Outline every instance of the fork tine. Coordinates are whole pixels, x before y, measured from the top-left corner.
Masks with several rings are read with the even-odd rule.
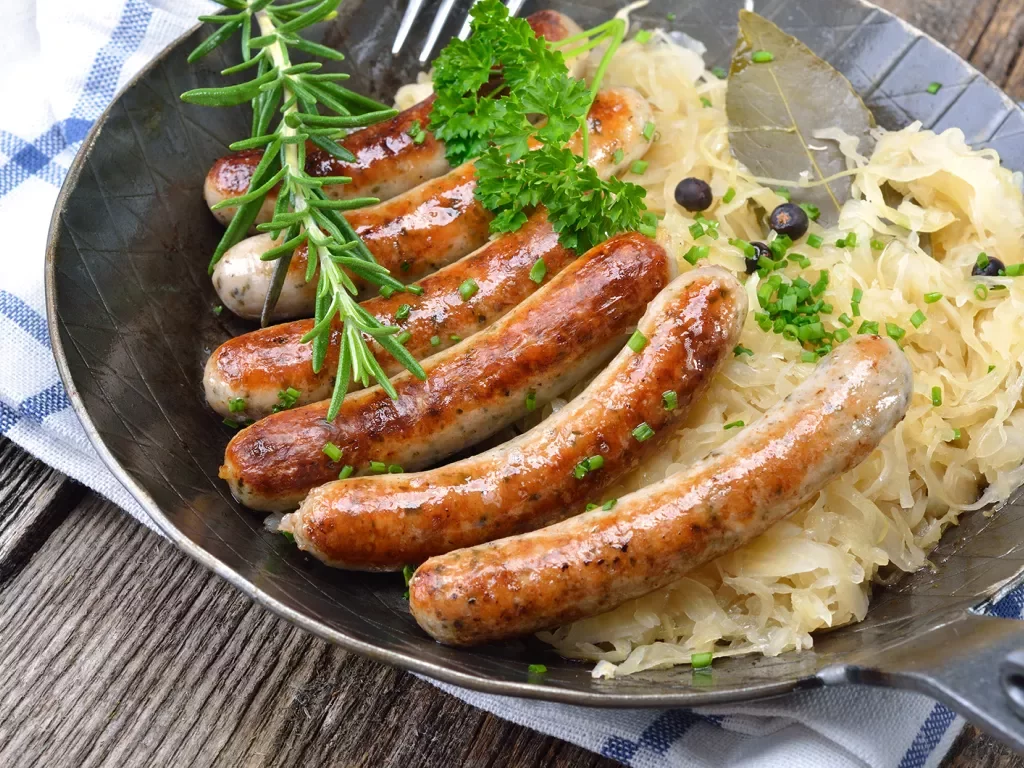
[[[472,18],[471,14],[467,12],[466,18],[458,35],[458,39],[465,40],[469,37]],[[473,7],[480,0],[473,0]]]
[[[506,5],[511,16],[516,16],[526,0],[507,0]],[[467,17],[458,35],[459,40],[463,40],[467,39],[470,33],[471,17],[468,13]],[[473,6],[480,0],[473,0]]]
[[[444,0],[436,15],[429,31],[427,39],[419,57],[420,64],[426,63],[440,35],[444,25],[451,13],[455,0]]]
[[[410,0],[409,4],[402,18],[392,49],[392,54],[396,55],[400,52],[417,17],[423,6],[425,0]]]
[[[507,0],[506,5],[508,9],[510,16],[516,16],[521,9],[525,2],[525,0]]]

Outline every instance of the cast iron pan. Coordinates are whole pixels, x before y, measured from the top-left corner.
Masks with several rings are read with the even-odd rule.
[[[440,646],[420,631],[408,612],[400,576],[331,571],[311,561],[232,500],[216,473],[230,432],[204,403],[200,376],[209,353],[225,339],[250,329],[246,322],[210,311],[219,302],[204,268],[221,231],[204,204],[201,189],[208,168],[229,142],[248,134],[247,110],[184,106],[177,96],[187,89],[220,83],[219,69],[237,62],[231,45],[193,67],[184,58],[209,29],[197,29],[180,40],[135,79],[99,120],[72,166],[52,219],[46,269],[49,324],[59,369],[77,413],[104,461],[176,544],[260,603],[312,633],[375,659],[481,691],[600,706],[688,706],[768,696],[806,687],[853,682],[913,688],[930,694],[1023,750],[1024,727],[1012,708],[1024,699],[1024,664],[1010,652],[1024,646],[1024,622],[982,617],[970,609],[1015,583],[1024,567],[1024,506],[1008,505],[991,518],[975,512],[949,533],[932,557],[936,570],[924,570],[877,594],[864,623],[817,635],[814,650],[768,658],[753,656],[716,660],[711,677],[696,681],[688,667],[599,682],[590,677],[591,665],[563,660],[542,644],[529,640],[460,651]],[[984,77],[947,49],[887,13],[857,0],[764,0],[756,8],[831,62],[849,78],[884,127],[899,127],[915,120],[938,130],[957,125],[972,144],[996,148],[1009,168],[1024,169],[1024,113]],[[354,87],[389,102],[397,86],[415,78],[422,24],[397,59],[389,51],[405,0],[345,0],[340,17],[321,33],[325,42],[346,52]],[[711,65],[727,64],[741,0],[656,0],[635,15],[647,26],[667,25],[706,42]],[[576,4],[553,0],[546,5],[566,12],[586,27],[608,18],[621,4],[615,0]],[[527,682],[527,665],[542,661],[550,670],[543,682]],[[933,80],[944,84],[936,96],[924,91]],[[463,15],[456,12],[446,34],[454,34]]]

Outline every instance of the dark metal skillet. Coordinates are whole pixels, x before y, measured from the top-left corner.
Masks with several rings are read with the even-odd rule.
[[[744,657],[716,661],[710,681],[697,684],[688,669],[655,672],[611,681],[593,681],[589,666],[561,659],[540,643],[520,642],[466,651],[440,647],[419,631],[406,609],[401,581],[394,577],[331,572],[309,561],[231,500],[216,473],[229,434],[202,400],[201,375],[206,356],[223,339],[248,329],[240,320],[212,313],[217,300],[203,267],[220,233],[202,200],[201,187],[210,162],[248,128],[245,111],[200,109],[180,104],[178,93],[216,80],[216,71],[232,63],[216,54],[198,68],[184,62],[195,42],[194,31],[140,74],[96,124],[71,169],[54,213],[47,253],[47,299],[51,337],[60,372],[90,438],[109,467],[180,547],[268,608],[321,637],[385,662],[481,691],[597,706],[689,706],[762,697],[804,688],[851,682],[910,688],[933,695],[990,732],[1024,751],[1024,677],[1024,623],[977,615],[970,609],[1017,584],[1024,567],[1024,506],[1009,505],[992,517],[969,514],[931,556],[938,569],[920,572],[877,592],[865,622],[817,636],[814,650],[772,658]],[[959,125],[973,144],[996,147],[1009,168],[1024,169],[1024,115],[997,88],[954,54],[885,12],[856,0],[776,0],[758,8],[846,74],[885,127],[899,127],[914,119],[939,129]],[[387,100],[399,84],[413,80],[418,67],[412,55],[395,59],[387,53],[405,2],[348,0],[324,40],[346,52],[355,87]],[[741,0],[657,1],[634,15],[647,26],[668,25],[707,42],[710,64],[726,64]],[[605,19],[621,5],[613,0],[583,4],[544,3],[571,15],[586,26]],[[527,682],[526,666],[541,661],[549,668],[543,683]],[[945,84],[936,96],[924,92],[932,80]]]

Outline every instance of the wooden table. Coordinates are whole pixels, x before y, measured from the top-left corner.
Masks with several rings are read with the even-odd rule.
[[[330,646],[266,612],[103,499],[0,439],[0,765],[246,765],[475,766],[615,766],[615,762],[485,714],[409,675]],[[953,48],[1018,99],[1024,99],[1024,0],[884,0],[882,4]],[[944,766],[1024,766],[1024,760],[969,727],[957,741]]]

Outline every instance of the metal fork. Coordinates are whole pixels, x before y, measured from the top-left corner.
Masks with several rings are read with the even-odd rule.
[[[431,25],[424,47],[419,56],[419,60],[422,64],[427,62],[454,7],[455,0],[443,0]],[[391,53],[397,55],[402,49],[416,19],[427,0],[410,0],[409,4],[400,24]],[[509,11],[510,15],[515,16],[523,6],[525,0],[505,0],[505,4]],[[468,12],[466,18],[458,35],[459,39],[464,40],[469,36],[471,17]],[[480,0],[473,0],[473,5]]]

